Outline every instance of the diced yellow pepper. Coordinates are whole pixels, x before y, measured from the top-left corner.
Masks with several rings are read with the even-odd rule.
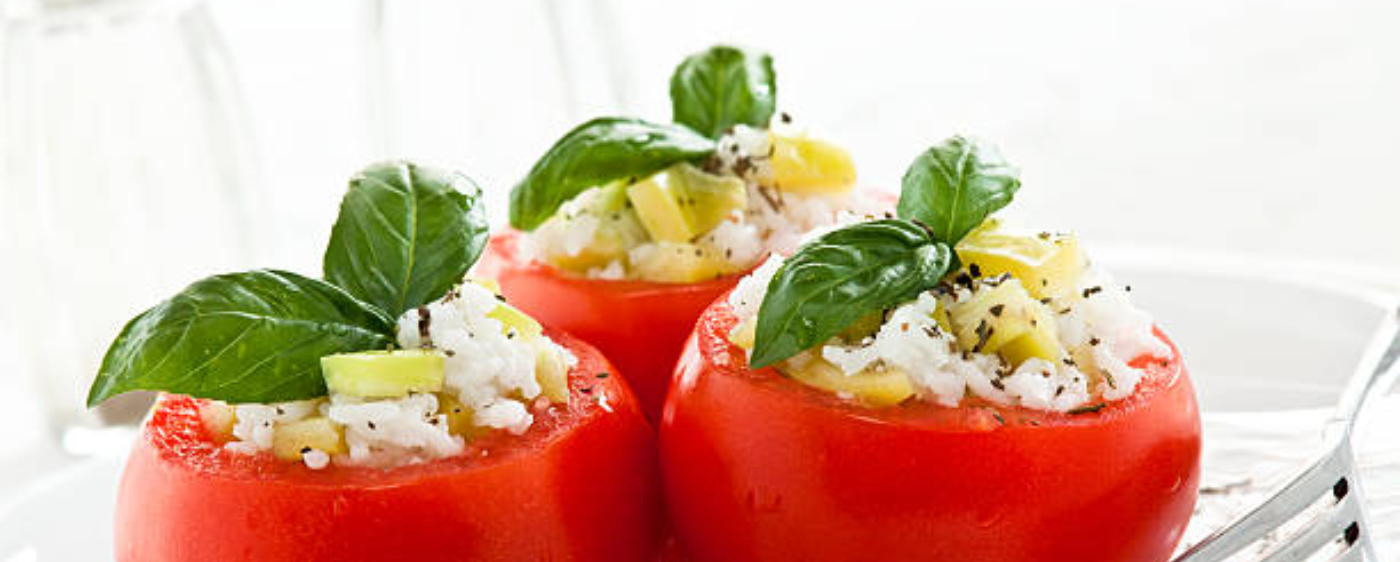
[[[1058,331],[1052,314],[1048,307],[1032,298],[1018,279],[1011,278],[993,286],[984,284],[965,300],[954,304],[949,312],[949,319],[958,343],[963,350],[984,353],[997,353],[1014,367],[1034,356],[1052,362],[1059,360],[1062,354],[1058,339]]]
[[[906,372],[898,368],[887,366],[866,370],[849,377],[833,364],[821,358],[810,357],[804,362],[789,360],[778,365],[779,371],[799,382],[837,394],[847,394],[866,406],[877,408],[892,406],[904,402],[916,392]]]
[[[666,283],[692,283],[712,279],[739,271],[719,252],[710,246],[687,243],[658,242],[655,250],[641,260],[632,263],[633,272],[641,279]]]
[[[567,404],[569,399],[568,374],[569,369],[565,359],[559,351],[551,346],[544,339],[534,339],[534,343],[536,351],[535,376],[541,387],[543,395],[554,404]]]
[[[273,436],[273,452],[276,457],[283,460],[300,460],[304,452],[314,449],[330,454],[340,454],[346,451],[341,429],[328,418],[317,416],[277,426]]]
[[[774,133],[770,137],[772,145],[772,153],[769,160],[772,168],[772,187],[784,191],[801,194],[836,194],[850,191],[856,183],[856,170],[853,159],[844,149],[827,141],[803,135],[790,136]]]
[[[484,435],[489,432],[489,428],[477,426],[474,422],[474,412],[447,392],[437,394],[439,405],[439,413],[446,416],[447,426],[449,433],[471,440]]]
[[[972,270],[974,265],[981,276],[990,277],[1007,274],[1021,280],[1027,290],[1036,299],[1048,298],[1059,299],[1072,292],[1087,263],[1077,238],[1072,235],[1055,235],[1048,233],[1031,233],[1014,231],[1006,228],[992,218],[967,235],[956,247],[956,252],[966,268]]]

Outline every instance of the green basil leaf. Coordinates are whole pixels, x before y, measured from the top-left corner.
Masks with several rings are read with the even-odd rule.
[[[209,277],[197,282],[128,323],[108,351],[86,401],[90,407],[121,393],[136,390],[156,390],[227,401],[264,403],[319,397],[327,393],[320,369],[320,357],[336,353],[383,348],[393,343],[394,322],[383,312],[328,283],[282,271],[260,270]]]
[[[825,341],[865,315],[914,298],[920,292],[936,286],[950,265],[952,252],[946,244],[936,240],[920,225],[901,219],[887,219],[858,224],[830,232],[803,247],[785,261],[770,283],[760,309],[751,366],[758,368],[786,359]]]
[[[351,179],[323,259],[324,278],[397,318],[403,312],[440,297],[460,281],[481,254],[490,230],[479,188],[463,174],[402,162],[389,162],[371,166]]]
[[[1020,187],[1019,171],[1007,163],[993,147],[959,136],[955,136],[930,148],[916,158],[904,175],[897,213],[899,217],[922,222],[930,228],[936,240],[953,247],[969,232],[981,224],[992,214],[1009,204]]]
[[[674,120],[712,138],[717,138],[732,125],[743,124],[758,127],[767,127],[774,112],[776,103],[776,82],[772,58],[767,52],[752,51],[721,45],[687,57],[672,74],[670,89]]]
[[[605,117],[591,120],[568,132],[536,163],[525,178],[511,190],[509,212],[511,225],[522,230],[532,230],[549,218],[561,205],[589,188],[618,179],[649,176],[676,163],[697,161],[713,153],[715,146],[714,142],[682,126],[656,124],[633,118]]]

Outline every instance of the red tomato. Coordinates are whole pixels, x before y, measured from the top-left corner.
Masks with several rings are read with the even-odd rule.
[[[1200,421],[1192,387],[1176,348],[1170,361],[1138,360],[1149,373],[1135,394],[1095,412],[1074,415],[987,405],[948,408],[922,402],[877,410],[844,403],[831,394],[805,386],[768,369],[748,370],[744,353],[724,338],[737,321],[726,304],[718,303],[703,315],[682,356],[660,427],[663,481],[676,534],[695,562],[806,561],[1017,561],[1090,560],[1160,562],[1168,559],[1192,512],[1199,477]]]
[[[615,281],[579,278],[558,272],[555,268],[534,260],[522,251],[521,244],[525,234],[508,229],[493,236],[477,270],[478,274],[497,279],[507,300],[542,323],[560,328],[596,346],[616,364],[637,395],[648,418],[657,421],[677,357],[698,316],[715,298],[731,289],[743,275],[734,275],[694,284],[673,284],[638,281]]]
[[[615,376],[597,377],[613,369],[594,348],[554,330],[549,335],[579,357],[579,365],[570,373],[571,401],[567,407],[538,405],[535,424],[521,437],[499,431],[471,443],[462,456],[392,469],[332,467],[318,471],[270,457],[233,454],[214,442],[199,417],[199,400],[168,396],[158,407],[131,455],[120,489],[115,529],[117,562],[334,561],[441,562],[466,560],[654,561],[662,529],[653,435],[628,388]]]

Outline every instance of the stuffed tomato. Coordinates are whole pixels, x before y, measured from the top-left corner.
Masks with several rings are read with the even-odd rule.
[[[632,118],[598,117],[565,134],[512,190],[510,212],[513,230],[500,235],[488,250],[480,272],[500,280],[505,295],[522,309],[595,344],[617,363],[651,417],[658,413],[678,353],[701,310],[771,252],[789,253],[807,231],[832,225],[842,213],[864,214],[878,207],[856,193],[854,163],[844,149],[797,128],[785,113],[775,118],[772,61],[767,54],[721,46],[690,56],[676,70],[671,81],[675,123],[661,124]],[[747,77],[731,84],[730,102],[749,101],[745,114],[702,101],[704,81],[720,74]]]
[[[624,380],[597,349],[539,321],[507,302],[494,280],[464,276],[488,241],[479,190],[463,175],[401,162],[373,165],[352,180],[325,254],[323,281],[276,269],[230,273],[202,279],[133,319],[112,344],[89,394],[90,405],[130,390],[164,391],[135,446],[122,479],[115,528],[117,562],[558,560],[652,562],[665,538],[653,430]]]
[[[1090,265],[1074,235],[1016,230],[991,217],[1020,187],[1015,171],[984,145],[955,137],[922,154],[906,175],[897,218],[855,224],[820,236],[787,259],[771,259],[706,311],[683,352],[660,428],[663,483],[679,542],[695,562],[899,560],[1016,562],[1049,560],[1166,561],[1192,515],[1199,480],[1200,420],[1193,390],[1179,351],[1102,268]],[[943,189],[953,184],[974,185],[981,192]]]
[[[212,403],[181,396],[169,396],[158,405],[131,457],[121,483],[115,527],[117,562],[380,560],[384,561],[533,560],[649,561],[658,542],[660,509],[651,435],[629,390],[615,377],[598,377],[614,370],[597,352],[577,340],[553,333],[579,360],[569,375],[569,405],[533,408],[534,424],[519,436],[500,430],[474,440],[452,456],[391,468],[333,464],[317,470],[270,454],[242,454],[228,449],[224,436],[204,423]]]

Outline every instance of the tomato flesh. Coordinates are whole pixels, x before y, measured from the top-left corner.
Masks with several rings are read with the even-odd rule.
[[[902,560],[907,561],[999,561],[1092,560],[1160,562],[1168,559],[1192,513],[1199,478],[1200,422],[1194,392],[1178,351],[1167,362],[1143,358],[1134,364],[1149,372],[1134,395],[1091,413],[1067,414],[976,403],[953,409],[923,402],[877,410],[862,408],[768,370],[748,370],[744,353],[724,337],[737,320],[726,304],[718,303],[704,314],[681,359],[660,427],[663,482],[678,539],[694,562]]]
[[[641,281],[587,279],[562,273],[551,266],[533,260],[522,247],[526,234],[510,230],[494,234],[476,272],[479,275],[497,279],[508,302],[547,325],[556,326],[596,346],[615,363],[638,396],[644,412],[653,422],[657,420],[677,358],[698,317],[712,301],[732,288],[743,275],[737,274],[695,284],[672,284]]]
[[[520,437],[500,430],[469,444],[464,455],[389,470],[333,466],[318,471],[263,455],[235,455],[215,442],[200,420],[198,399],[170,396],[161,401],[135,447],[121,481],[115,529],[117,562],[330,561],[442,561],[479,560],[654,561],[662,532],[653,434],[628,388],[616,376],[598,377],[615,370],[594,348],[552,329],[549,336],[572,351],[580,362],[570,374],[571,401],[567,407],[536,402],[534,426]]]

